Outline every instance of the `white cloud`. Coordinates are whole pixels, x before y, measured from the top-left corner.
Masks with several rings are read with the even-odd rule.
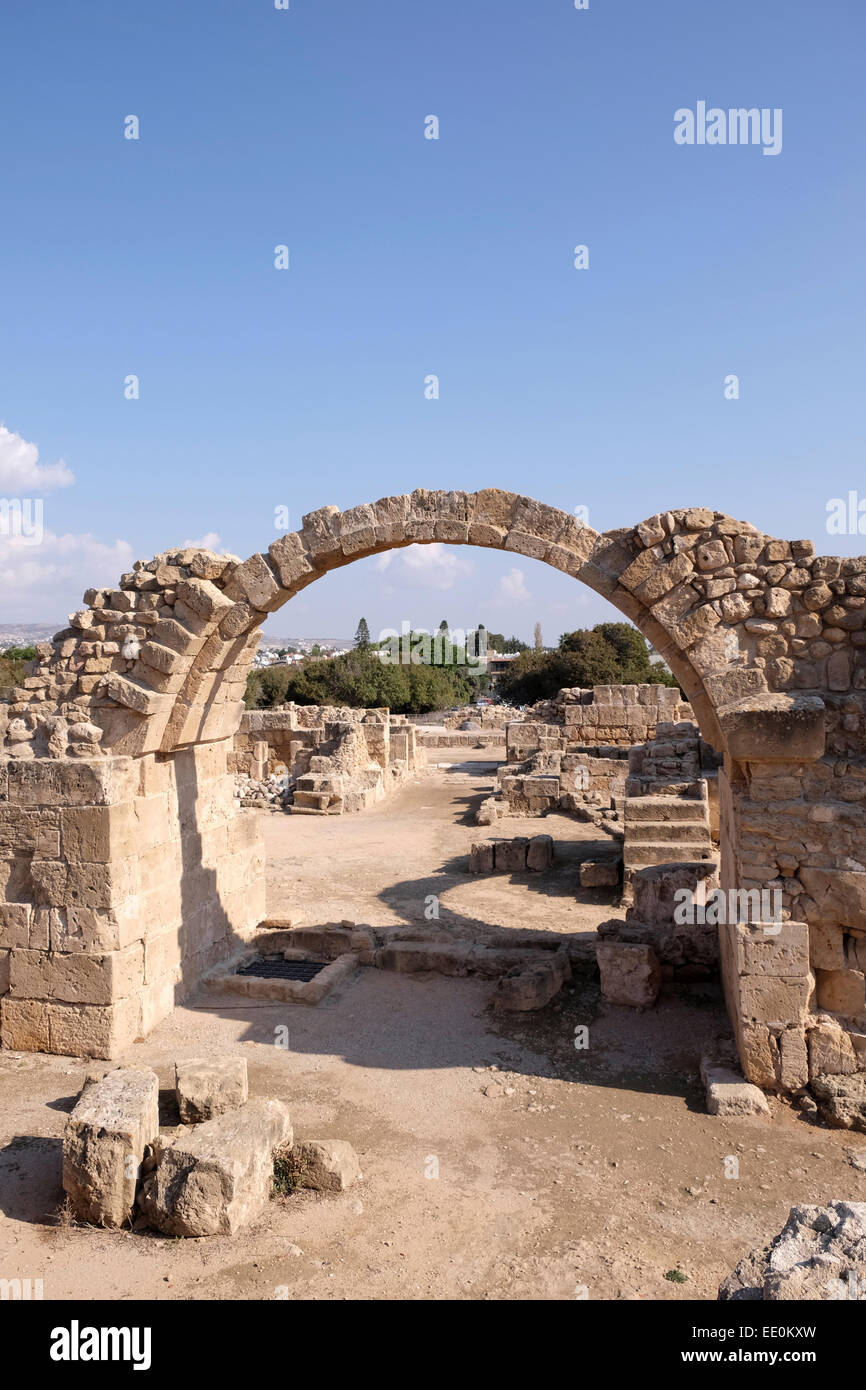
[[[399,588],[415,588],[441,590],[451,589],[462,579],[473,573],[475,568],[472,559],[441,543],[426,545],[413,545],[403,549],[385,552],[376,559],[376,570],[389,575],[389,588],[393,591]]]
[[[221,538],[219,534],[211,531],[206,533],[200,538],[184,540],[180,549],[194,548],[219,551],[221,544]]]
[[[62,461],[52,465],[40,465],[37,447],[0,425],[0,592],[3,598],[3,616],[6,621],[56,623],[62,628],[66,614],[81,607],[85,589],[118,584],[121,574],[132,569],[133,553],[131,545],[121,538],[107,544],[90,533],[58,533],[44,528],[42,493],[75,483],[73,474]]]
[[[122,573],[130,570],[133,562],[133,548],[123,539],[107,544],[88,534],[56,534],[46,530],[39,544],[34,544],[24,537],[0,535],[0,590],[4,595],[5,616],[10,620],[56,622],[62,627],[65,614],[81,607],[83,592],[90,587],[116,585]]]
[[[63,460],[49,465],[40,464],[38,447],[0,424],[0,491],[8,498],[38,496],[55,488],[71,486],[74,482],[74,475]]]
[[[519,568],[515,567],[500,579],[496,595],[497,601],[502,600],[510,602],[526,602],[530,597],[530,593],[527,588],[524,572]]]

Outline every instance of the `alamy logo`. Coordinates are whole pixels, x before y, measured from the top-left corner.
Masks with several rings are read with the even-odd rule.
[[[0,1278],[0,1301],[37,1301],[43,1299],[43,1279]]]
[[[148,1370],[151,1364],[151,1327],[81,1327],[78,1320],[73,1319],[69,1327],[55,1327],[51,1333],[50,1358],[55,1361],[132,1361],[134,1370]]]
[[[778,155],[782,149],[782,108],[729,108],[707,107],[707,103],[701,100],[696,103],[696,109],[680,108],[674,114],[674,141],[679,145],[761,145],[763,155]]]
[[[44,538],[43,512],[43,498],[0,498],[0,536],[19,540],[26,545],[39,545]]]
[[[696,891],[685,888],[677,889],[674,894],[675,905],[673,914],[674,922],[679,925],[720,925],[740,923],[763,926],[766,935],[778,935],[782,926],[783,896],[781,890],[771,889],[713,889],[708,894],[702,882]]]

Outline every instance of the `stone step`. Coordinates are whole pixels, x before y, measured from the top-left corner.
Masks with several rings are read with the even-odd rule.
[[[643,822],[633,823],[628,827],[627,838],[629,843],[664,841],[679,842],[710,842],[709,826],[705,820],[693,820],[695,821]]]
[[[704,862],[710,860],[715,856],[711,845],[660,843],[642,843],[631,847],[627,842],[624,851],[624,868],[629,869],[667,863],[694,862]]]
[[[626,798],[624,805],[624,818],[626,822],[651,821],[686,821],[700,817],[707,813],[701,809],[707,804],[697,799],[691,799],[647,796]]]

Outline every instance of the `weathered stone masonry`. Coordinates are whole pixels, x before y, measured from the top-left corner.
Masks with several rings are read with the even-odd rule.
[[[123,576],[117,589],[89,591],[66,631],[41,648],[32,673],[2,709],[0,772],[0,955],[3,965],[0,1035],[5,1046],[110,1056],[157,1021],[234,938],[244,938],[261,915],[261,856],[254,819],[233,814],[227,755],[240,722],[243,691],[259,629],[267,615],[329,570],[394,547],[437,541],[490,547],[544,561],[587,583],[635,623],[675,671],[707,742],[725,755],[720,781],[723,886],[780,887],[787,919],[776,936],[758,926],[725,928],[721,942],[727,997],[746,1074],[764,1086],[796,1090],[812,1071],[865,1067],[862,942],[866,939],[866,867],[863,848],[866,773],[866,559],[815,558],[810,541],[779,541],[713,510],[693,508],[662,513],[632,527],[601,535],[562,512],[516,494],[489,489],[476,493],[419,491],[341,512],[328,506],[245,562],[196,550],[169,552]]]

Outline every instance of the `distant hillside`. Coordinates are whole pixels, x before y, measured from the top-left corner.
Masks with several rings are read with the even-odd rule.
[[[5,623],[0,619],[0,647],[12,644],[19,646],[25,646],[49,640],[67,624],[61,621],[50,624],[21,624]]]

